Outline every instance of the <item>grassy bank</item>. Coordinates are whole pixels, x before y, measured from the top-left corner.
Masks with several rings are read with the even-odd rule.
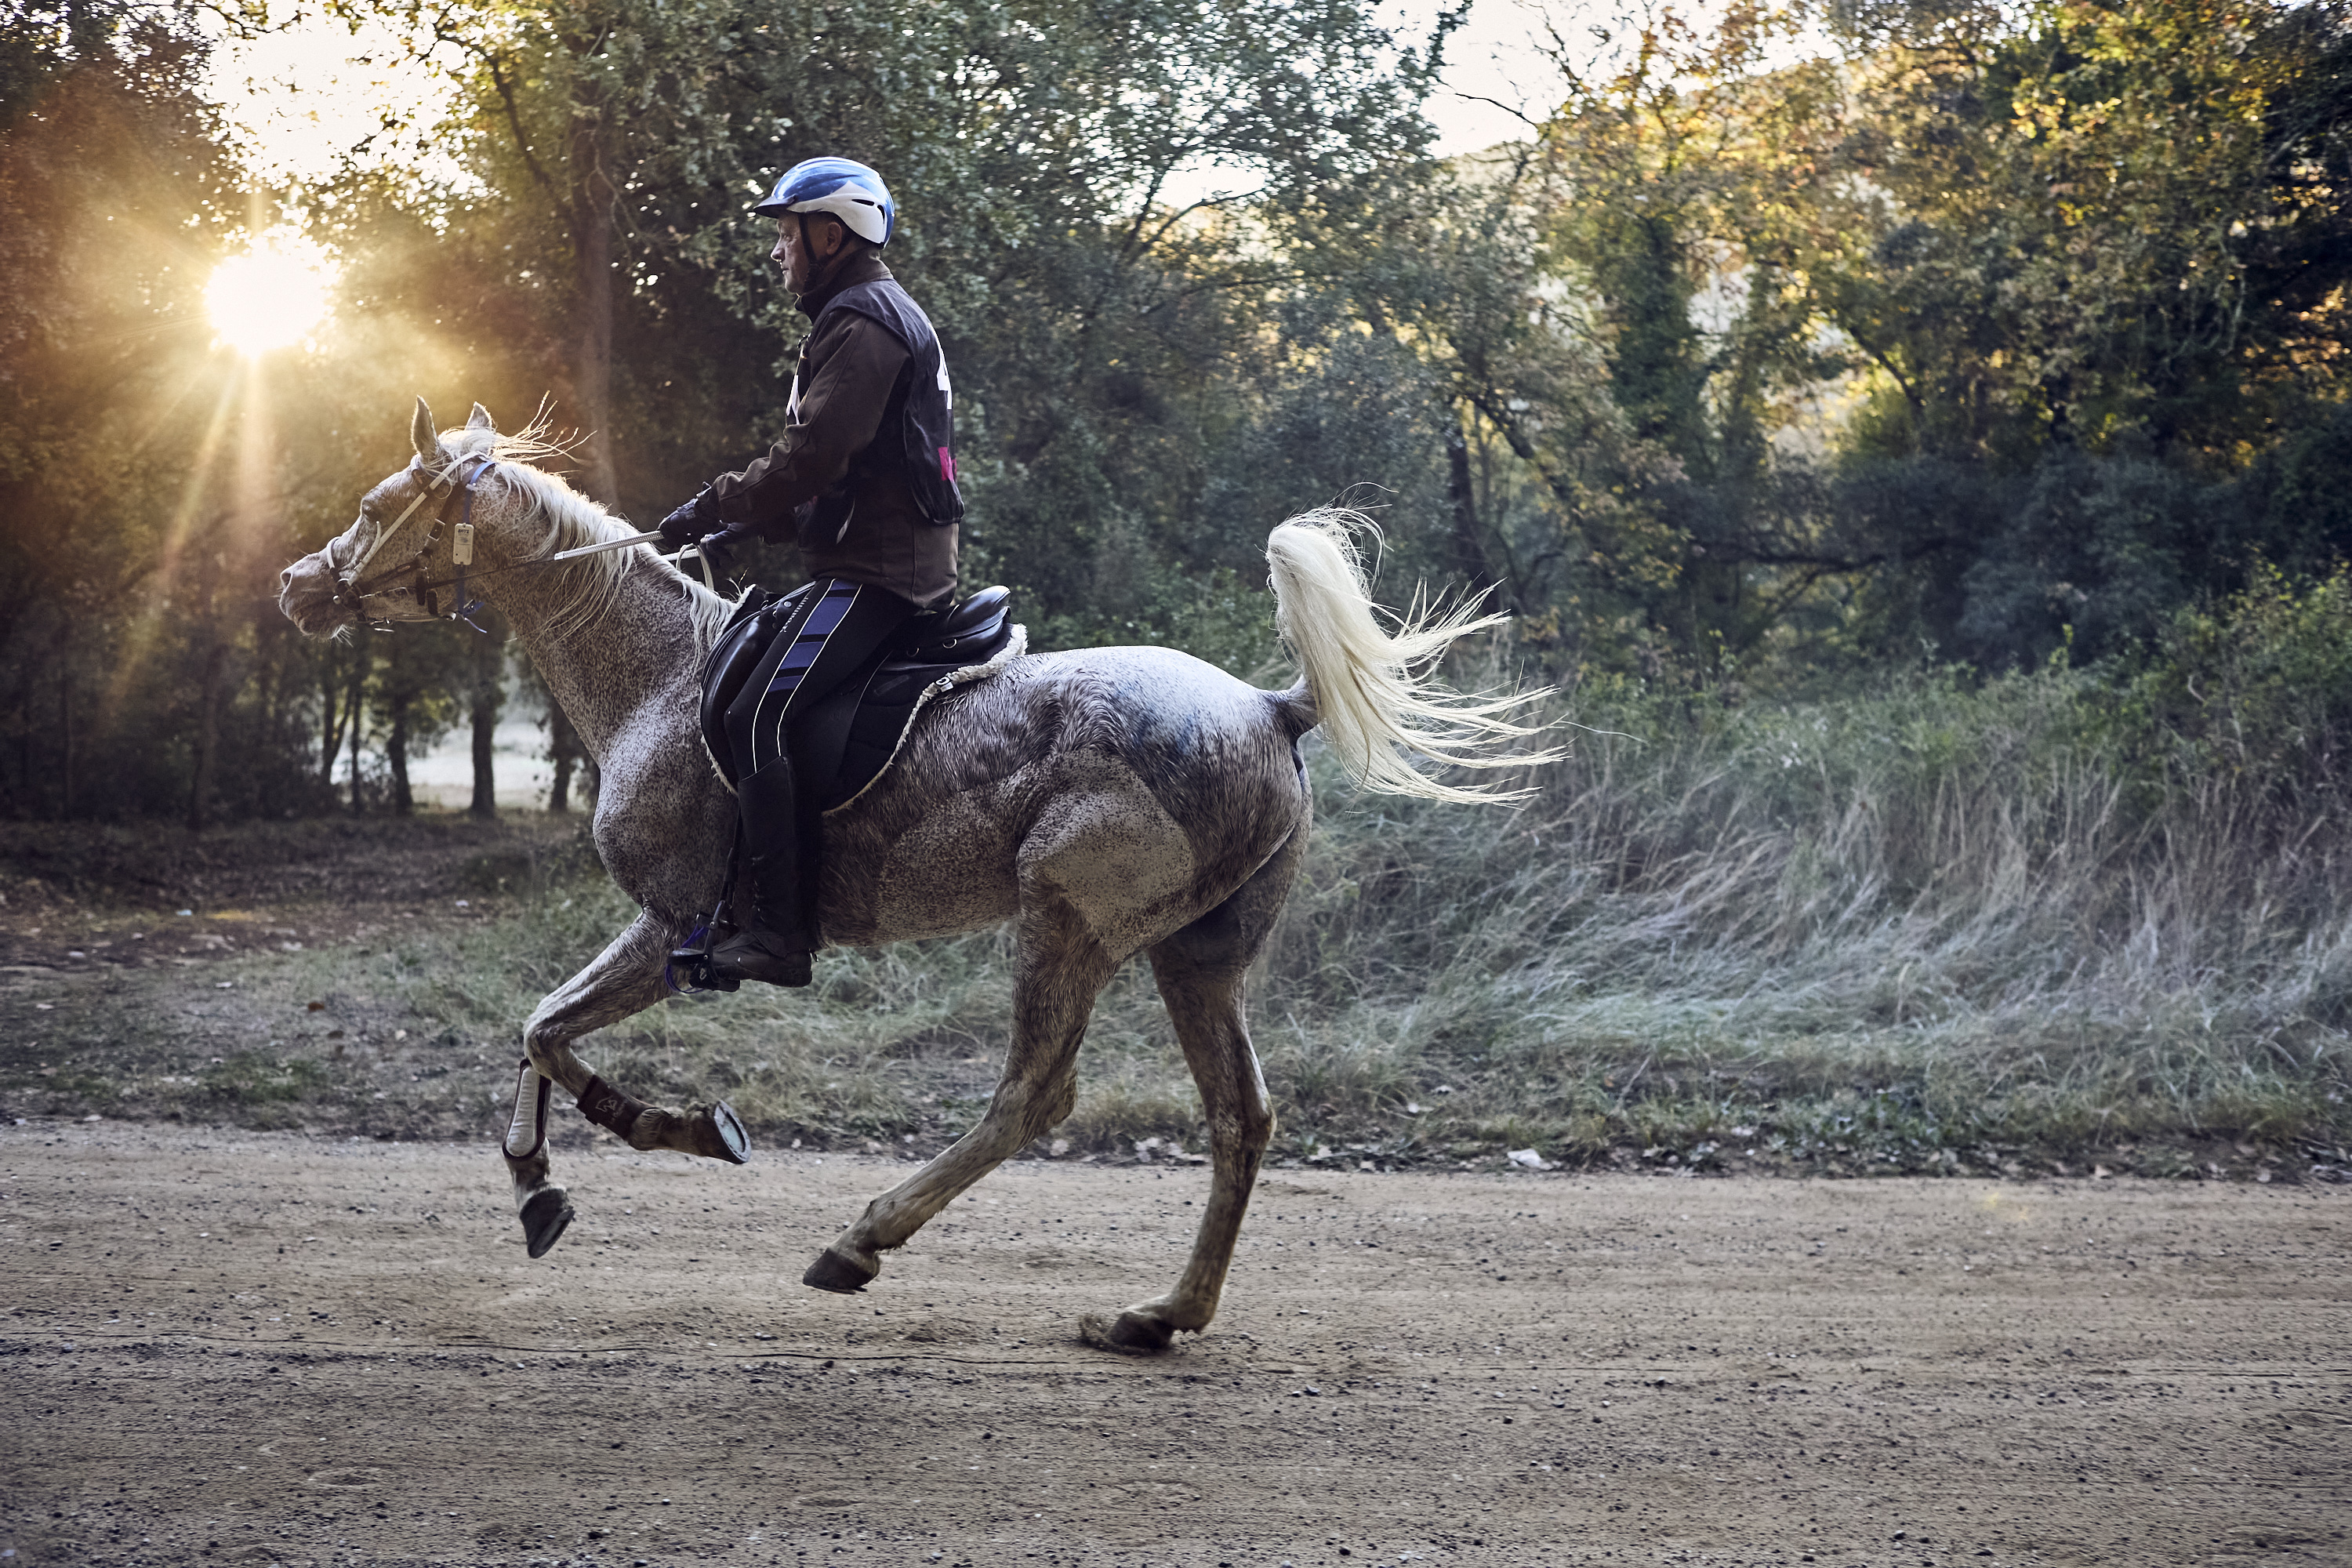
[[[1320,818],[1307,869],[1253,987],[1253,1028],[1282,1115],[1276,1158],[1379,1164],[1540,1162],[1703,1171],[2113,1173],[2333,1178],[2352,1145],[2352,895],[2339,737],[2352,732],[2352,598],[2338,584],[2191,620],[2136,666],[1976,680],[1927,669],[1813,701],[1591,685],[1562,703],[1577,743],[1523,807],[1455,808],[1359,797],[1318,761]],[[398,923],[309,951],[238,960],[252,1042],[210,1058],[161,1052],[124,1108],[404,1131],[488,1131],[499,1113],[521,1018],[633,913],[577,845],[503,860],[497,899],[467,920]],[[1006,1046],[1012,949],[1003,931],[821,960],[814,990],[674,1002],[583,1044],[599,1071],[644,1096],[675,1101],[726,1095],[767,1140],[934,1149],[981,1114]],[[1055,1134],[1067,1155],[1131,1154],[1141,1139],[1201,1149],[1198,1107],[1145,966],[1137,962],[1106,993],[1087,1042],[1078,1109]],[[103,1057],[144,1028],[135,984],[39,1089],[107,1080]]]
[[[1538,798],[1519,810],[1425,807],[1356,797],[1318,765],[1323,816],[1308,867],[1254,988],[1254,1031],[1281,1110],[1280,1158],[1484,1163],[1532,1148],[1542,1160],[1708,1170],[2299,1172],[2344,1161],[2352,931],[2338,821],[2283,817],[2275,775],[2168,781],[2118,742],[2116,687],[2053,672],[1981,686],[1928,674],[1828,703],[1759,704],[1586,693],[1576,757],[1544,772]],[[881,952],[826,954],[815,990],[676,1003],[587,1047],[605,1075],[667,1097],[723,1093],[771,1136],[936,1144],[978,1116],[1005,1042],[1011,947],[1001,931]],[[492,932],[422,939],[403,971],[410,1007],[467,1038],[498,1036],[627,918],[625,905],[593,880],[558,881]],[[1142,963],[1113,983],[1088,1037],[1080,1106],[1057,1134],[1076,1152],[1124,1152],[1147,1137],[1200,1148],[1197,1104]]]

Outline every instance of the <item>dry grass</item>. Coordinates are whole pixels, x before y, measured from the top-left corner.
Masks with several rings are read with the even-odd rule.
[[[1254,986],[1253,1027],[1283,1115],[1282,1156],[1475,1163],[1529,1147],[1548,1160],[1874,1170],[2042,1169],[2049,1162],[2159,1172],[2336,1163],[2348,1136],[2344,1023],[2352,989],[2352,922],[2333,824],[2284,830],[2266,803],[2220,780],[2134,808],[2135,781],[2101,756],[2083,682],[2053,675],[1969,688],[1927,678],[1830,705],[1581,711],[1598,729],[1519,811],[1353,798],[1331,777],[1309,865]],[[1009,1006],[1010,942],[1001,931],[877,952],[825,954],[815,990],[675,1003],[584,1047],[602,1070],[655,1094],[724,1094],[774,1136],[938,1143],[978,1115],[1003,1055]],[[1089,1035],[1080,1106],[1058,1133],[1076,1151],[1125,1150],[1143,1137],[1198,1140],[1198,1107],[1144,965],[1131,963],[1105,994]],[[414,1005],[470,1032],[508,1027],[625,916],[615,897],[575,884],[488,942],[421,960]]]
[[[1592,729],[1518,810],[1358,797],[1318,762],[1321,815],[1305,874],[1253,984],[1252,1026],[1282,1116],[1277,1158],[1486,1163],[1525,1149],[1551,1163],[1826,1171],[2131,1170],[2150,1173],[2333,1173],[2352,1141],[2345,1034],[2352,1012],[2352,865],[2328,773],[2182,766],[2180,752],[2120,739],[2114,684],[2047,672],[1981,685],[1927,675],[1824,703],[1745,704],[1586,690],[1572,712]],[[236,993],[258,1018],[304,1017],[305,997],[328,997],[343,1041],[269,1024],[247,1058],[136,1069],[121,1039],[96,1044],[37,1086],[54,1098],[86,1079],[93,1110],[152,1108],[164,1082],[195,1111],[361,1128],[398,1110],[401,1128],[489,1130],[521,1018],[633,912],[591,868],[540,855],[498,919],[246,963]],[[582,1044],[596,1068],[642,1095],[677,1101],[725,1094],[768,1140],[934,1149],[982,1112],[1007,1044],[1011,939],[997,931],[878,952],[823,954],[814,989],[674,1002]],[[1077,1110],[1056,1132],[1073,1154],[1120,1152],[1150,1137],[1199,1146],[1198,1106],[1145,965],[1131,963],[1105,994],[1087,1037]],[[90,1037],[142,1028],[132,992]]]

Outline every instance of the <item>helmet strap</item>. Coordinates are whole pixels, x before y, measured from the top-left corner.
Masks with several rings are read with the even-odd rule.
[[[803,292],[814,292],[844,263],[856,247],[853,243],[854,235],[847,226],[833,214],[793,213],[793,216],[799,220],[802,253],[808,258],[808,289]],[[831,222],[839,231],[839,242],[831,253],[821,256],[816,251],[811,231],[813,217]]]

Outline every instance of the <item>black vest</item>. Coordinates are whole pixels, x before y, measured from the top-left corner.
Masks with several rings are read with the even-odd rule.
[[[965,510],[957,483],[952,446],[952,392],[940,342],[929,317],[895,279],[885,278],[848,287],[825,302],[812,328],[812,337],[834,310],[849,310],[879,322],[902,342],[910,353],[873,442],[852,467],[897,463],[926,518],[937,526],[960,524]],[[799,391],[796,377],[791,401],[796,416]]]

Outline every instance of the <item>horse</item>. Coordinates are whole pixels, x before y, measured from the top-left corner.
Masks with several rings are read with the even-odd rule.
[[[1181,1278],[1168,1291],[1079,1324],[1087,1342],[1138,1354],[1211,1323],[1276,1118],[1244,1019],[1244,975],[1266,942],[1307,850],[1313,805],[1298,742],[1318,726],[1349,775],[1373,790],[1465,802],[1513,797],[1496,783],[1452,784],[1415,769],[1403,752],[1468,768],[1520,768],[1553,754],[1528,751],[1519,709],[1540,693],[1464,695],[1435,687],[1428,670],[1453,642],[1502,620],[1467,605],[1378,617],[1354,541],[1370,520],[1328,508],[1276,526],[1267,544],[1278,631],[1304,670],[1287,690],[1262,691],[1178,650],[1138,646],[1025,655],[928,703],[881,778],[823,817],[815,905],[826,945],[868,946],[1017,923],[1013,1039],[986,1113],[962,1138],[873,1201],[809,1266],[803,1283],[831,1292],[862,1289],[933,1215],[1074,1109],[1079,1046],[1096,999],[1125,960],[1146,954],[1204,1107],[1213,1160],[1212,1191]],[[643,1105],[583,1065],[572,1043],[666,998],[667,956],[722,896],[737,809],[698,736],[698,669],[733,605],[641,544],[556,563],[553,554],[635,532],[539,465],[563,454],[541,421],[504,436],[478,403],[465,427],[438,432],[422,397],[410,425],[415,459],[369,489],[346,531],[281,573],[279,606],[305,635],[465,614],[476,589],[505,617],[601,769],[592,837],[605,869],[642,911],[597,957],[540,1003],[524,1025],[517,1098],[502,1149],[530,1256],[551,1249],[574,1212],[545,1149],[549,1096],[557,1085],[631,1146],[742,1163],[749,1141],[726,1102],[687,1108]]]

